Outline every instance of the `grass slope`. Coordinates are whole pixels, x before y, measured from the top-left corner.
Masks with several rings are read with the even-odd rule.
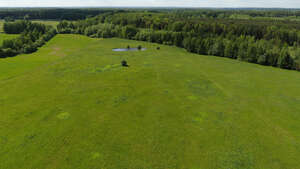
[[[116,39],[93,39],[76,35],[58,35],[36,53],[0,60],[0,169],[18,169],[22,168],[35,169],[97,169],[101,168],[156,169],[178,168],[199,169],[269,169],[300,168],[300,73],[296,72],[261,66],[218,57],[194,55],[176,47],[162,46],[158,52],[155,44]],[[129,44],[135,46],[141,44],[149,49],[142,52],[113,52],[112,48],[125,47]],[[125,69],[119,65],[124,58],[131,67]]]

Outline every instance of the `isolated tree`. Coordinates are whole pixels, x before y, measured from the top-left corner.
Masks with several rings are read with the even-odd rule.
[[[122,66],[124,67],[128,67],[129,65],[128,66],[127,61],[123,60],[121,63]]]
[[[138,45],[137,49],[140,50],[142,49],[142,46],[140,45]]]

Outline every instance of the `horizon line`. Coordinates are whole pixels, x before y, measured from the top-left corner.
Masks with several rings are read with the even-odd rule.
[[[282,7],[202,7],[184,6],[19,6],[15,7],[7,6],[2,6],[4,7],[0,7],[0,9],[3,8],[182,8],[201,9],[300,9],[300,8]]]

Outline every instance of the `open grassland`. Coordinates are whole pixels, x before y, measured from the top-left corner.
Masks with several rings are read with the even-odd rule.
[[[3,41],[9,39],[13,39],[19,36],[19,35],[14,34],[10,34],[0,33],[0,47],[2,45]]]
[[[157,169],[177,168],[190,169],[274,169],[300,168],[300,73],[215,57],[190,54],[179,48],[166,46],[161,46],[161,50],[156,50],[157,44],[117,39],[93,39],[76,35],[58,35],[34,54],[19,56],[0,60],[0,169],[18,169],[22,168],[35,169],[96,169],[100,168]],[[112,52],[113,48],[125,47],[129,45],[133,47],[140,45],[149,49],[145,51],[133,52]],[[120,61],[126,59],[130,67],[120,67]]]

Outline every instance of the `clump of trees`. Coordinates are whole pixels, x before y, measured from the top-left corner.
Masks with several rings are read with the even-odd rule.
[[[22,53],[31,53],[35,52],[38,48],[42,46],[53,37],[55,36],[57,32],[56,31],[53,27],[44,25],[39,23],[33,23],[29,21],[23,20],[22,21],[10,22],[6,22],[4,25],[4,32],[9,34],[11,33],[15,34],[19,34],[21,35],[14,39],[4,40],[2,46],[0,46],[0,58],[11,57],[15,56]]]

